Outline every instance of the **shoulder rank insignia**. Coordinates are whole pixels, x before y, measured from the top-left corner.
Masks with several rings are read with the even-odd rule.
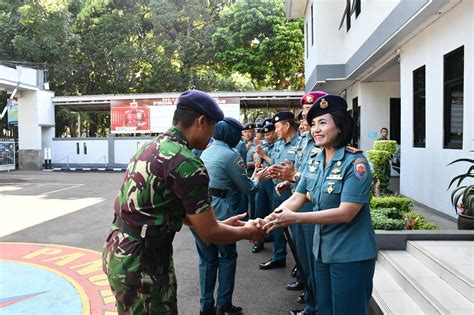
[[[367,166],[364,159],[360,159],[364,161],[362,161],[355,163],[354,164],[354,173],[356,177],[360,180],[364,180],[367,175]],[[355,162],[358,160],[354,161]]]
[[[360,150],[360,149],[349,146],[345,147],[345,149],[346,151],[354,154],[356,153],[363,152],[363,150]]]

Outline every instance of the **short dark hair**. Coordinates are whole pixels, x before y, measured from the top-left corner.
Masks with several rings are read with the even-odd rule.
[[[380,131],[386,130],[388,134],[388,128],[384,127],[383,128],[382,127]]]
[[[355,125],[354,120],[346,110],[337,110],[330,113],[336,125],[340,130],[340,132],[336,140],[335,147],[338,148],[346,146],[351,142],[353,137]]]
[[[192,125],[194,121],[204,114],[189,108],[184,108],[180,107],[182,108],[177,108],[174,113],[173,120],[172,124],[175,126],[179,124],[180,125],[185,128],[186,128]],[[216,121],[215,121],[204,115],[209,123],[210,124],[216,124]]]

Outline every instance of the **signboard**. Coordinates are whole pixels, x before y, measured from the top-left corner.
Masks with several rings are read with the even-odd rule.
[[[18,101],[15,99],[8,99],[7,101],[8,115],[8,129],[13,129],[18,127]]]
[[[117,100],[111,102],[111,133],[153,133],[166,131],[172,124],[172,120],[178,98],[159,98],[157,99],[143,99],[137,100],[133,99],[127,100]],[[225,97],[215,97],[215,99],[223,111],[226,117],[231,117],[240,120],[240,102],[239,98]]]

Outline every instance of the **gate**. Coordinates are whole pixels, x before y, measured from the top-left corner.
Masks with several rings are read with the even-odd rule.
[[[0,139],[0,171],[8,171],[13,170],[17,167],[15,167],[16,163],[16,147],[15,140],[11,139]]]

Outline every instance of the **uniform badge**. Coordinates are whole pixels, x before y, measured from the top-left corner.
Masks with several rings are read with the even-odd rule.
[[[312,149],[310,153],[311,158],[312,157],[316,155],[317,155],[317,154],[319,151],[319,149],[315,147],[315,148]]]
[[[274,119],[275,123],[277,121],[279,121],[279,117],[277,115]]]
[[[328,185],[327,192],[330,194],[334,191],[334,187],[332,186],[336,183],[332,182],[329,182]]]
[[[336,174],[342,173],[341,172],[340,168],[335,168],[333,169],[332,169],[331,173]]]
[[[314,101],[314,97],[312,95],[308,95],[306,98],[307,103],[313,103]]]
[[[364,162],[360,162],[358,163],[354,163],[354,171],[355,175],[358,179],[362,180],[367,176],[367,172],[366,165]]]
[[[337,167],[341,166],[342,162],[341,161],[337,161],[336,166],[339,166]]]
[[[313,200],[312,199],[312,197],[309,191],[308,193],[307,191],[306,195],[306,199],[309,201]]]
[[[312,166],[310,167],[309,168],[309,172],[314,173],[316,171],[316,167]]]
[[[328,102],[323,98],[320,103],[320,108],[325,109],[329,106]]]

